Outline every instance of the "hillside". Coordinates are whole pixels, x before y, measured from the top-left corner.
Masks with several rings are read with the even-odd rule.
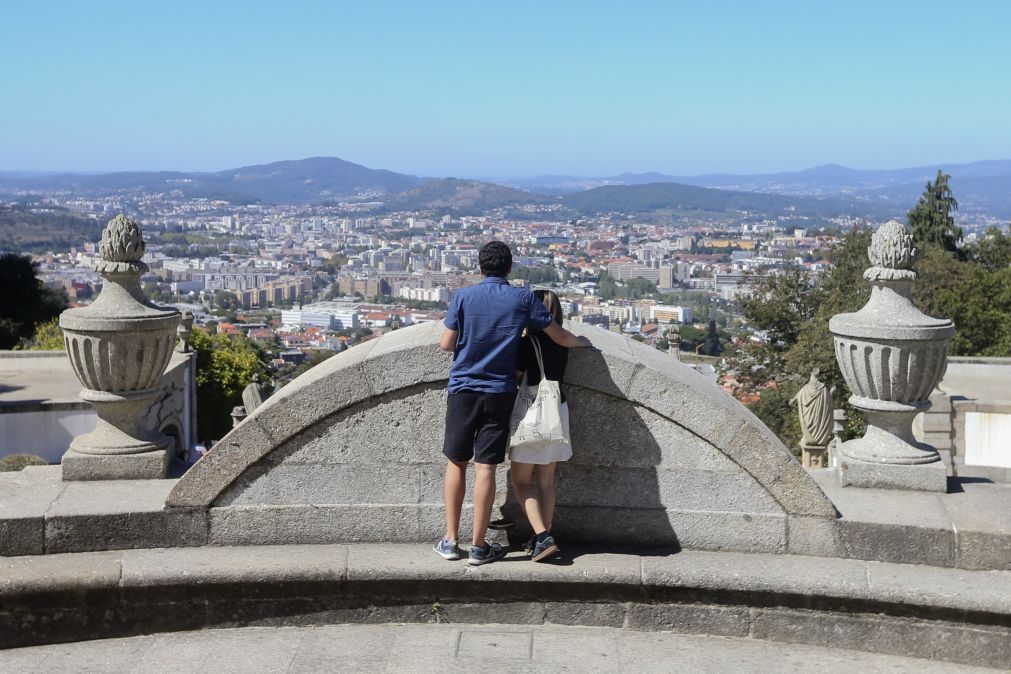
[[[665,209],[719,213],[742,212],[759,213],[767,215],[788,215],[829,217],[845,214],[864,216],[888,214],[890,207],[855,200],[823,199],[707,188],[676,183],[652,183],[640,185],[609,185],[563,196],[562,204],[582,214],[610,212],[640,213]]]
[[[988,160],[962,164],[952,163],[896,169],[855,169],[834,164],[827,164],[798,171],[763,174],[710,174],[690,176],[670,175],[656,172],[642,173],[625,173],[607,177],[549,175],[507,181],[509,185],[544,194],[564,195],[603,186],[630,186],[660,183],[676,183],[686,186],[705,187],[742,192],[756,192],[834,200],[841,206],[863,210],[870,207],[871,213],[904,215],[922,192],[926,181],[934,178],[939,167],[952,177],[952,188],[960,205],[960,212],[992,215],[1001,218],[1011,217],[1011,160]]]
[[[92,175],[62,175],[15,178],[0,176],[0,191],[36,190],[42,192],[67,191],[83,195],[105,195],[123,193],[163,193],[178,189],[184,196],[222,199],[235,202],[308,203],[354,196],[364,192],[389,193],[400,192],[423,182],[423,178],[381,170],[372,169],[329,156],[242,167],[214,173],[192,173],[173,171],[145,172],[126,172]]]
[[[100,220],[86,218],[65,209],[53,207],[40,208],[22,205],[0,205],[0,251],[41,253],[51,250],[63,250],[89,242],[99,241],[105,222]]]
[[[766,174],[711,174],[692,176],[676,176],[657,173],[626,173],[606,179],[617,184],[640,184],[660,182],[674,182],[691,185],[732,189],[804,194],[823,192],[862,192],[915,184],[923,185],[928,179],[933,179],[938,169],[942,169],[954,179],[968,179],[989,178],[1002,176],[1011,177],[1011,160],[991,160],[962,164],[944,164],[896,169],[855,169],[834,164],[827,164],[798,171]]]
[[[477,214],[497,208],[554,202],[556,199],[528,193],[499,185],[477,181],[446,178],[431,181],[403,192],[386,201],[385,208],[389,210],[434,210],[463,215],[468,214]]]

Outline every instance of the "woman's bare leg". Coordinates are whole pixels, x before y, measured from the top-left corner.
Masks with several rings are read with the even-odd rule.
[[[538,492],[540,504],[540,512],[545,526],[545,530],[550,531],[552,527],[556,502],[555,471],[557,463],[553,463],[542,465],[537,465],[535,469],[538,486]]]
[[[534,488],[532,481],[535,465],[519,463],[513,461],[510,465],[510,477],[517,500],[521,505],[535,534],[541,533],[547,530],[542,513],[542,506],[539,500],[538,490]]]

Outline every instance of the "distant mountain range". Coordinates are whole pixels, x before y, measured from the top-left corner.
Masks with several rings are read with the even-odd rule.
[[[715,174],[698,176],[675,176],[658,173],[629,173],[600,178],[554,175],[528,179],[491,182],[453,178],[426,178],[364,167],[338,158],[318,157],[245,167],[213,173],[160,171],[99,174],[32,175],[0,173],[0,194],[47,193],[71,193],[86,196],[177,192],[184,196],[220,199],[236,203],[317,203],[350,200],[383,202],[383,210],[430,210],[460,214],[477,214],[498,208],[556,204],[575,215],[617,211],[634,214],[664,211],[833,217],[839,215],[875,218],[904,216],[939,167],[922,167],[888,170],[859,170],[830,164],[796,172],[750,175]],[[952,187],[962,211],[1011,218],[1011,159],[941,166],[952,178]]]
[[[323,201],[365,193],[397,193],[424,182],[423,178],[381,170],[372,169],[336,158],[316,157],[300,160],[284,161],[244,167],[213,173],[160,171],[156,172],[125,172],[91,175],[70,174],[24,177],[8,177],[0,174],[0,191],[33,190],[49,192],[64,191],[85,195],[98,196],[122,193],[165,193],[176,190],[189,197],[203,197],[238,202],[302,203]]]
[[[827,164],[800,171],[765,174],[711,174],[695,176],[677,176],[658,173],[627,173],[606,177],[585,177],[557,175],[502,181],[511,186],[544,194],[567,194],[603,186],[625,186],[659,183],[673,183],[747,192],[758,192],[789,195],[853,199],[882,206],[886,210],[900,209],[903,214],[911,207],[923,190],[927,180],[933,180],[939,168],[951,176],[952,189],[963,211],[973,213],[986,213],[998,217],[1011,217],[1011,160],[990,160],[963,164],[945,164],[897,169],[873,170],[854,169],[833,164]]]
[[[850,198],[832,197],[823,198],[710,188],[673,182],[654,182],[642,184],[622,185],[607,185],[564,195],[560,199],[564,205],[579,213],[586,214],[605,212],[643,213],[668,210],[683,213],[747,213],[758,216],[795,216],[827,218],[844,215],[873,218],[897,217],[903,215],[887,205]]]

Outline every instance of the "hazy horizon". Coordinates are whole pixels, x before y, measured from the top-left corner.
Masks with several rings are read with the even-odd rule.
[[[450,173],[443,175],[433,175],[407,174],[430,178],[462,178],[491,181],[517,179],[521,180],[547,176],[568,177],[578,179],[604,179],[616,177],[625,174],[647,174],[654,173],[668,175],[677,175],[671,172],[653,169],[634,170],[617,170],[595,174],[560,173],[552,172],[534,172],[506,174],[478,174]],[[702,177],[706,175],[761,175],[781,173],[794,173],[827,166],[834,166],[861,171],[882,171],[954,166],[987,162],[996,162],[1011,161],[1011,159],[989,158],[965,162],[941,162],[924,164],[915,166],[859,167],[847,166],[832,162],[826,162],[804,167],[756,173],[746,173],[741,171],[725,170],[702,173],[681,173],[685,177]],[[86,170],[62,170],[42,169],[28,170],[12,169],[0,167],[0,175],[32,177],[37,176],[79,175],[83,176],[119,173],[175,172],[186,173],[205,173],[209,174],[241,168],[239,165],[203,170],[182,169],[171,167],[125,169],[108,171]],[[344,157],[313,155],[315,156],[272,160],[255,165],[265,165],[281,162],[320,158],[339,159],[364,166],[369,169],[394,170],[384,166],[369,166]]]
[[[142,170],[215,171],[300,157],[337,156],[365,166],[422,176],[528,177],[545,174],[593,177],[654,171],[674,175],[791,172],[828,163],[875,169],[969,163],[988,157],[1011,157],[1011,88],[998,86],[1011,68],[1011,45],[1002,32],[1011,21],[1011,2],[977,2],[956,7],[940,2],[767,3],[729,2],[689,7],[660,2],[611,4],[518,2],[500,6],[448,2],[431,5],[249,2],[237,5],[185,1],[158,5],[98,0],[92,3],[18,4],[7,8],[0,32],[0,82],[7,104],[0,106],[0,170],[103,173]]]

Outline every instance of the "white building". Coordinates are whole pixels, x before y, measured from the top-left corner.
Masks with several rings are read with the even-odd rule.
[[[448,303],[450,298],[450,292],[448,288],[444,287],[418,288],[402,287],[399,292],[399,296],[406,299],[431,302],[441,302]]]
[[[692,322],[692,312],[691,307],[685,306],[661,305],[654,305],[650,307],[650,319],[658,323],[668,323],[672,320],[678,323],[686,324]]]
[[[300,310],[282,310],[281,315],[281,320],[283,328],[296,328],[315,327],[332,330],[334,321],[332,314],[325,312],[316,312]]]
[[[305,326],[322,327],[334,330],[356,329],[360,327],[360,316],[357,303],[330,301],[325,301],[304,305],[302,310],[282,311],[282,325],[294,327],[301,327]],[[315,321],[325,321],[329,321],[329,324],[321,325]],[[326,315],[326,319],[320,318]]]

